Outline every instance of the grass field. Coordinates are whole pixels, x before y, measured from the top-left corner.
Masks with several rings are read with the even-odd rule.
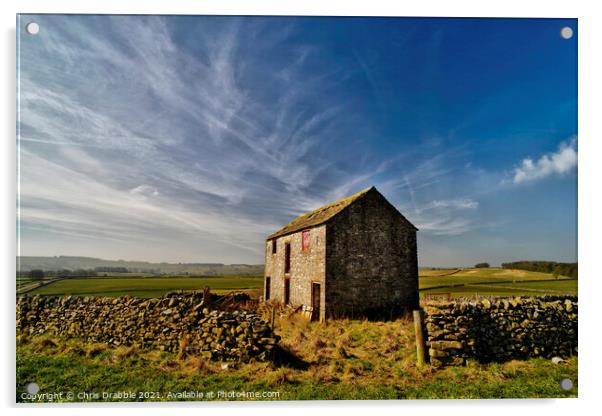
[[[419,276],[422,277],[433,277],[450,275],[458,272],[462,270],[460,269],[455,268],[453,269],[419,269]]]
[[[559,294],[577,294],[577,280],[564,277],[556,279],[550,274],[517,270],[490,268],[488,269],[460,269],[420,270],[419,283],[421,296],[437,296],[466,297],[476,295],[489,295],[509,296]],[[109,277],[64,279],[33,290],[28,293],[47,295],[115,296],[126,295],[145,297],[159,297],[170,291],[179,291],[201,290],[208,285],[214,293],[227,293],[233,291],[244,291],[255,297],[261,296],[263,285],[263,276],[168,277],[155,277],[107,276]],[[20,280],[17,288],[27,288],[31,280]]]
[[[549,294],[577,294],[577,280],[561,276],[557,280],[551,274],[518,270],[514,270],[495,268],[483,268],[479,269],[469,269],[459,270],[455,269],[445,270],[428,270],[426,275],[421,271],[419,282],[421,296],[435,296],[444,295],[454,297],[465,297],[478,295],[489,296],[537,296]]]
[[[573,357],[558,365],[542,358],[502,363],[482,364],[473,361],[464,367],[453,367],[436,370],[430,366],[419,369],[416,365],[413,322],[402,319],[390,322],[372,322],[356,320],[336,320],[325,324],[309,323],[294,317],[277,321],[275,332],[282,336],[281,344],[297,359],[280,366],[269,363],[248,363],[223,368],[221,364],[190,356],[178,359],[174,354],[156,351],[140,351],[130,347],[110,348],[103,344],[86,345],[77,341],[50,337],[21,337],[17,343],[17,401],[22,401],[20,395],[29,381],[35,381],[40,387],[40,392],[94,392],[145,391],[158,393],[157,400],[170,400],[168,393],[187,391],[262,391],[277,392],[277,396],[259,400],[384,399],[514,398],[541,397],[577,397],[577,358]],[[559,383],[562,378],[570,378],[576,385],[571,391],[560,390]]]
[[[32,337],[20,336],[17,341],[17,401],[24,401],[21,395],[30,381],[40,385],[40,392],[154,392],[153,396],[137,397],[135,401],[183,399],[181,396],[169,397],[169,393],[180,393],[186,391],[215,392],[223,391],[276,392],[262,400],[387,399],[514,398],[555,397],[577,397],[577,357],[573,357],[558,365],[543,358],[487,364],[470,361],[466,366],[437,369],[430,366],[417,369],[413,323],[407,319],[385,322],[370,322],[363,320],[333,320],[323,324],[311,323],[294,316],[276,319],[276,333],[282,337],[281,344],[291,357],[285,364],[261,363],[238,364],[224,368],[220,363],[210,362],[194,356],[178,357],[174,354],[157,351],[142,351],[132,347],[110,347],[105,344],[86,344],[78,340],[45,335]],[[563,278],[556,280],[549,274],[497,269],[452,269],[420,271],[421,296],[528,295],[576,293],[577,280]],[[49,295],[65,294],[114,296],[126,294],[143,297],[159,296],[174,290],[201,290],[208,285],[213,292],[245,291],[258,296],[263,284],[262,276],[222,276],[215,277],[118,277],[67,279],[52,283],[31,292]],[[559,388],[561,378],[570,378],[576,385],[570,392]],[[104,401],[88,395],[77,401]]]
[[[252,293],[257,290],[261,291],[264,279],[260,276],[221,276],[217,277],[142,277],[135,278],[127,277],[110,278],[106,277],[100,278],[86,278],[64,279],[32,291],[31,294],[52,295],[62,295],[66,294],[86,296],[115,296],[126,295],[141,297],[159,297],[171,291],[185,290],[183,291],[201,290],[208,285],[213,293],[227,293],[233,291],[248,291]]]

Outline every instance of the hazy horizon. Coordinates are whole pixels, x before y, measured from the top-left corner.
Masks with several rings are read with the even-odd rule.
[[[22,257],[34,257],[57,258],[63,257],[64,258],[82,258],[105,261],[112,262],[120,262],[143,263],[159,264],[163,263],[170,264],[222,264],[227,266],[238,265],[261,266],[265,263],[239,263],[203,262],[199,261],[183,262],[168,262],[155,260],[151,261],[138,259],[112,258],[114,259],[106,258],[84,256],[66,255],[62,255],[48,256],[17,256],[17,258]],[[474,264],[451,264],[439,266],[425,264],[418,267],[423,268],[470,268],[474,267]],[[511,261],[547,261],[558,262],[557,260],[551,259],[520,259]],[[489,263],[491,268],[501,267],[501,263],[497,264]]]
[[[234,265],[238,264],[259,265],[263,265],[263,263],[257,263],[253,264],[249,263],[233,263],[211,262],[194,261],[188,262],[169,262],[158,260],[143,260],[139,259],[117,258],[106,258],[90,256],[83,256],[64,254],[57,255],[45,255],[41,256],[33,255],[17,255],[17,258],[22,257],[33,257],[56,258],[82,258],[98,260],[114,262],[129,262],[150,263],[154,263],[161,264],[159,263],[180,264],[215,264]]]
[[[179,263],[264,264],[264,238],[299,215],[373,185],[418,228],[418,259],[421,267],[468,266],[483,262],[494,264],[519,260],[577,261],[577,19],[344,18],[294,17],[19,15],[18,155],[19,159],[18,254],[25,256],[55,256],[66,252],[93,258]],[[22,27],[30,21],[40,23],[39,35],[25,35]],[[574,29],[571,40],[559,36],[565,25]]]

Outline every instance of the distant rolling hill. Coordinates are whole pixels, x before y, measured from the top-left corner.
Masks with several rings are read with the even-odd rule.
[[[546,273],[522,270],[495,268],[468,268],[464,269],[436,270],[421,270],[419,284],[420,295],[425,296],[467,297],[478,295],[485,296],[532,296],[555,295],[577,295],[578,284],[577,279],[566,276],[555,276],[551,273]]]
[[[97,267],[125,267],[131,272],[163,274],[184,274],[207,275],[256,275],[263,274],[264,265],[235,264],[207,263],[157,263],[138,261],[114,260],[107,260],[89,257],[63,256],[48,257],[34,256],[17,256],[17,271],[29,271],[33,269],[52,270],[52,271],[61,270],[93,269]]]

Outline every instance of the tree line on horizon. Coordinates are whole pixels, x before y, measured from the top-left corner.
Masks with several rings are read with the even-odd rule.
[[[92,269],[60,270],[57,271],[53,270],[33,269],[28,271],[23,271],[17,272],[17,276],[26,277],[33,279],[42,279],[46,277],[94,277],[98,276],[98,272]]]
[[[32,279],[41,279],[45,277],[95,277],[102,273],[106,276],[106,273],[127,273],[130,271],[125,267],[96,267],[93,269],[78,269],[72,270],[66,269],[56,270],[33,269],[28,271],[21,271],[17,272],[17,276],[28,277]]]
[[[559,276],[565,276],[573,278],[578,278],[578,263],[565,263],[549,261],[514,261],[516,262],[501,263],[502,268],[507,269],[515,269],[553,274],[556,278]]]

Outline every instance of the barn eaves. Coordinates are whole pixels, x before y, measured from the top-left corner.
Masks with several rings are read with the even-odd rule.
[[[276,238],[299,231],[303,229],[310,228],[325,223],[338,214],[350,205],[372,191],[378,192],[374,186],[373,186],[355,194],[330,203],[315,210],[302,215],[296,218],[282,228],[267,237],[267,241]]]

